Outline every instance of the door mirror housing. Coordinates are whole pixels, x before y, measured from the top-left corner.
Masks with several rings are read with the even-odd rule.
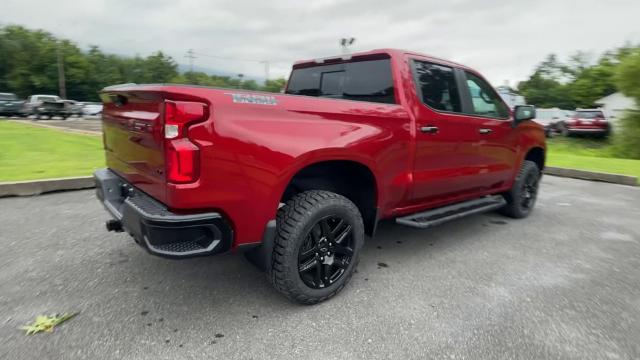
[[[521,122],[534,119],[536,115],[535,107],[532,105],[517,105],[514,109],[513,118],[514,126],[516,126]]]

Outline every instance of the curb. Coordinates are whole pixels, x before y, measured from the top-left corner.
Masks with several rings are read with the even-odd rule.
[[[37,180],[33,181],[4,182],[0,182],[0,198],[12,196],[28,196],[37,195],[49,192],[95,188],[95,181],[92,175],[91,176],[77,177]],[[551,167],[545,167],[544,173],[548,175],[594,181],[598,181],[624,185],[633,186],[638,186],[638,178],[624,175],[594,172],[574,169]]]
[[[594,181],[606,182],[611,183],[632,186],[638,186],[638,177],[617,174],[594,172],[589,171],[565,168],[551,167],[546,166],[543,172],[548,175]]]
[[[0,198],[12,196],[28,196],[37,195],[45,193],[57,191],[74,190],[93,188],[95,187],[95,181],[93,176],[87,176],[83,177],[60,178],[52,179],[48,179],[29,181],[7,182],[0,182]]]

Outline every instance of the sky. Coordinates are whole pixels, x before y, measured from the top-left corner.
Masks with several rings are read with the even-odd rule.
[[[405,0],[401,1],[377,0],[289,0],[285,1],[199,0],[1,0],[0,25],[17,24],[48,31],[58,36],[70,39],[83,48],[96,44],[109,53],[146,56],[160,49],[181,64],[187,65],[186,51],[191,48],[195,52],[194,67],[229,73],[242,73],[249,77],[265,77],[265,65],[259,61],[269,60],[269,78],[286,76],[293,61],[341,54],[339,39],[353,36],[356,40],[350,50],[354,52],[382,48],[398,48],[420,52],[458,62],[480,71],[495,85],[516,84],[530,75],[534,67],[549,53],[555,53],[562,59],[580,50],[590,53],[594,59],[604,51],[623,45],[627,42],[640,43],[640,0],[588,0],[576,1],[562,0],[512,1],[494,0]],[[213,56],[232,59],[218,59]]]

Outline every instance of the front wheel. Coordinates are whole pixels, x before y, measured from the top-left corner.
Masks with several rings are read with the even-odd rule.
[[[506,215],[515,218],[523,218],[528,216],[533,209],[537,196],[541,172],[534,161],[524,160],[522,164],[521,168],[510,191],[503,195],[508,204],[500,211]]]
[[[304,304],[313,304],[329,299],[341,291],[350,279],[357,265],[360,251],[364,241],[364,230],[363,221],[357,207],[348,199],[340,195],[326,191],[313,190],[301,193],[292,198],[278,211],[276,235],[273,252],[271,266],[267,269],[270,280],[275,288],[290,300]]]

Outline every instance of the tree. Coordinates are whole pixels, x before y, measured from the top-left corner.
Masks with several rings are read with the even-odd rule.
[[[143,61],[140,64],[142,68],[141,73],[142,83],[163,83],[168,82],[177,75],[177,65],[171,57],[165,55],[160,51],[159,51],[149,56]]]
[[[11,25],[0,28],[0,90],[13,92],[23,97],[38,93],[51,94],[58,94],[58,74],[57,53],[60,51],[65,73],[67,97],[72,99],[97,101],[100,90],[107,86],[123,83],[178,83],[230,88],[238,88],[278,92],[284,87],[285,79],[268,80],[265,86],[260,86],[255,80],[249,79],[241,82],[238,78],[226,76],[211,75],[203,72],[187,72],[180,74],[177,69],[177,64],[171,57],[160,51],[145,57],[139,55],[128,57],[106,54],[97,46],[90,46],[88,50],[83,50],[69,40],[57,38],[48,32],[28,29],[24,27]]]
[[[286,80],[283,78],[279,78],[281,79],[267,80],[265,83],[263,90],[269,92],[273,92],[277,93],[282,91],[284,88],[286,84]]]
[[[636,49],[635,51],[627,53],[623,58],[615,74],[615,80],[617,85],[621,92],[635,100],[636,107],[640,105],[640,49]],[[616,148],[619,155],[625,157],[636,159],[640,159],[640,111],[636,110],[631,110],[626,113],[621,120],[622,124],[622,130],[616,138]]]
[[[532,75],[527,80],[520,83],[518,89],[528,102],[539,107],[556,107],[566,109],[573,109],[577,107],[593,107],[596,100],[617,91],[617,86],[614,77],[620,62],[638,47],[627,44],[623,47],[606,52],[596,62],[592,62],[590,53],[578,51],[568,59],[567,63],[560,62],[554,54],[548,55],[535,69]]]

